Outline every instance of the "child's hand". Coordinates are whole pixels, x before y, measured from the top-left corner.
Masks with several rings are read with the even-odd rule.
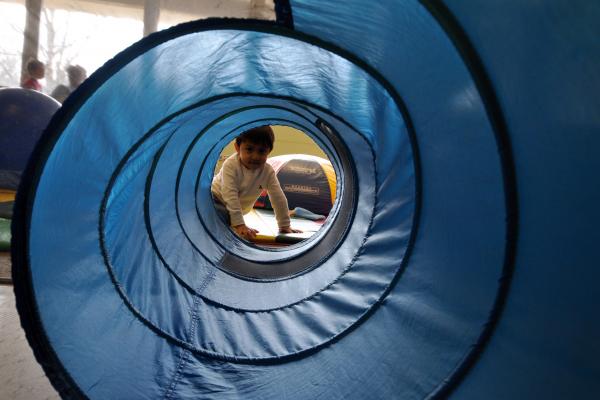
[[[280,228],[279,231],[281,233],[302,233],[302,231],[298,229],[294,229],[290,227],[286,227],[284,228]]]
[[[250,240],[255,239],[257,232],[258,234],[258,230],[251,228],[248,227],[244,224],[243,224],[232,227],[235,233],[239,236],[245,239]]]

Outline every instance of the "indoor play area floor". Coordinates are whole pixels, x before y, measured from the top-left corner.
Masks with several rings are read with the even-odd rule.
[[[21,400],[49,400],[60,399],[58,394],[51,385],[41,367],[35,359],[31,348],[26,340],[24,331],[21,327],[15,304],[15,298],[12,285],[6,284],[0,284],[0,399]],[[3,264],[10,262],[8,253],[0,253],[0,260]]]
[[[280,247],[287,246],[298,243],[309,238],[317,232],[323,225],[325,219],[314,221],[303,218],[290,217],[291,223],[291,227],[302,231],[302,233],[294,234],[279,234],[276,219],[272,210],[259,209],[255,208],[249,213],[244,216],[246,225],[259,231],[254,243],[266,247]]]

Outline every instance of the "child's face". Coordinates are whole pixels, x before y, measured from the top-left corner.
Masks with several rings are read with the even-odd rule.
[[[267,158],[271,151],[269,147],[263,144],[260,144],[247,141],[243,141],[239,146],[236,142],[235,144],[235,148],[241,162],[247,169],[253,170],[261,168],[266,162]]]
[[[39,66],[33,70],[31,74],[32,77],[36,79],[43,79],[45,75],[45,67],[43,66]]]

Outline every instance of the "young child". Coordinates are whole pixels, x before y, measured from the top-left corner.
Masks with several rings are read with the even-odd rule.
[[[69,85],[60,84],[52,91],[51,96],[61,103],[63,103],[70,94],[86,79],[87,75],[86,70],[82,67],[78,65],[71,65],[66,68],[69,82]]]
[[[42,91],[42,87],[38,80],[43,79],[45,75],[45,65],[41,62],[37,60],[33,59],[28,62],[26,67],[29,78],[22,83],[21,87],[26,89],[30,89],[38,91]]]
[[[236,137],[235,146],[236,153],[226,159],[217,175],[212,180],[211,191],[218,208],[224,206],[229,217],[229,222],[234,231],[240,236],[249,240],[254,239],[258,231],[245,225],[243,215],[251,211],[257,198],[263,189],[267,190],[276,218],[280,233],[301,233],[301,231],[290,228],[290,220],[287,200],[273,169],[266,161],[273,148],[274,140],[274,135],[270,126],[261,126],[249,130]]]

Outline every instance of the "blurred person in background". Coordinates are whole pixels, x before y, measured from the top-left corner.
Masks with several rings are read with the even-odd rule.
[[[85,69],[79,65],[71,65],[66,68],[69,82],[69,85],[67,86],[63,84],[59,85],[52,91],[51,96],[61,103],[63,103],[66,98],[87,78],[87,74]]]
[[[44,78],[45,74],[45,65],[38,60],[33,59],[28,62],[26,67],[29,78],[23,82],[22,81],[21,87],[27,89],[41,91],[42,87],[39,81]]]

